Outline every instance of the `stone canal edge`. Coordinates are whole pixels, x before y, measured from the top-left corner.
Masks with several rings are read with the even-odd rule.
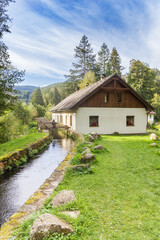
[[[49,178],[47,178],[37,191],[36,190],[32,196],[18,209],[16,213],[13,214],[7,222],[3,224],[0,230],[0,239],[3,240],[8,240],[11,235],[15,227],[16,227],[25,219],[31,214],[35,211],[40,209],[45,200],[48,199],[53,192],[56,189],[63,179],[65,172],[66,168],[70,165],[70,161],[75,153],[76,149],[76,147],[74,147],[66,157],[54,171]]]

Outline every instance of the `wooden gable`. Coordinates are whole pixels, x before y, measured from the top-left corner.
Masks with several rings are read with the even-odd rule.
[[[85,100],[78,106],[81,107],[99,107],[118,108],[142,108],[146,107],[142,100],[136,96],[128,86],[128,84],[126,84],[120,79],[116,77],[114,78],[113,78],[99,89],[99,91],[95,93]],[[119,93],[121,97],[121,100],[122,101],[118,102],[118,95]],[[106,95],[107,93],[108,97],[108,102],[105,101]]]

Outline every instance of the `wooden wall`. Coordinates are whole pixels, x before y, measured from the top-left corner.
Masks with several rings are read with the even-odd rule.
[[[145,107],[143,103],[136,98],[131,91],[124,86],[119,80],[116,80],[116,83],[114,80],[102,88],[100,89],[98,93],[94,94],[89,98],[83,102],[80,106],[81,107],[106,107],[115,108],[113,107],[122,108],[143,108]],[[117,93],[118,93],[121,92],[122,96],[122,100],[119,104],[117,101]],[[109,101],[107,104],[105,101],[105,94],[108,93],[109,93]]]

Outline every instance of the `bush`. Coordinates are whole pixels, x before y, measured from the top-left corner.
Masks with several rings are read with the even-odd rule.
[[[44,107],[40,105],[36,105],[37,113],[37,117],[44,117],[46,112],[46,109]]]

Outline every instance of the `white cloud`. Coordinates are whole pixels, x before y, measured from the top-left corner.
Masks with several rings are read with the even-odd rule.
[[[156,2],[152,2],[148,0],[140,3],[144,6],[144,9],[137,8],[133,1],[121,0],[103,1],[99,0],[96,4],[96,1],[82,1],[81,5],[73,1],[73,9],[68,9],[65,4],[60,4],[60,1],[52,0],[41,0],[36,3],[43,4],[54,14],[53,18],[43,15],[29,7],[30,1],[21,0],[17,0],[15,4],[11,4],[9,12],[10,16],[13,17],[13,24],[11,29],[12,33],[5,36],[5,41],[9,47],[12,61],[19,69],[25,69],[28,74],[33,75],[41,75],[43,78],[62,79],[64,75],[68,73],[73,60],[74,48],[79,42],[84,33],[91,43],[96,54],[103,42],[105,42],[111,50],[114,45],[116,47],[122,59],[122,63],[126,68],[124,72],[128,71],[129,62],[132,58],[139,59],[150,64],[153,67],[159,67],[160,51],[160,35],[159,31],[160,27],[160,18],[159,13],[160,7],[160,3]],[[101,7],[101,2],[111,3],[116,15],[114,19],[109,19],[105,16],[106,12]],[[60,20],[55,17],[55,15],[59,16]]]

